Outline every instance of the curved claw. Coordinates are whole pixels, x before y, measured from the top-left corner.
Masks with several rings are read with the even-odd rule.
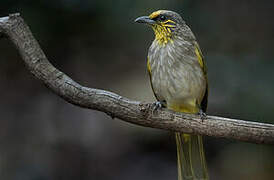
[[[153,107],[154,105],[153,110],[153,111],[163,107],[162,103],[159,101],[157,101],[153,103]]]

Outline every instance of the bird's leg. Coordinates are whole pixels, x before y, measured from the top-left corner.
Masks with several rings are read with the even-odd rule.
[[[202,121],[206,118],[207,114],[200,108],[198,114],[200,117]]]

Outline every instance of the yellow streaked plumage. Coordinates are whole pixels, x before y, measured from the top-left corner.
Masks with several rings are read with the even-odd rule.
[[[149,73],[150,75],[151,73],[151,69],[149,59],[147,57],[147,69]]]
[[[152,27],[155,33],[155,38],[158,42],[160,45],[164,45],[168,43],[170,40],[172,43],[171,35],[171,31],[167,28],[164,26],[154,26]]]
[[[198,48],[196,46],[195,48],[195,54],[197,55],[198,61],[201,67],[203,68],[204,66],[203,60]]]

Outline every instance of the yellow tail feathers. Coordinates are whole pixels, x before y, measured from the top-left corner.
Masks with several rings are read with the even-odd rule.
[[[209,179],[205,157],[203,147],[202,136],[198,135],[194,135],[178,133],[175,133],[176,137],[177,150],[178,166],[178,180],[207,180]]]

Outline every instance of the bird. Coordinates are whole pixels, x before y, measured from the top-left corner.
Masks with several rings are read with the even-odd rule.
[[[190,28],[179,14],[173,11],[167,10],[157,10],[149,15],[138,17],[135,22],[149,25],[154,30],[155,38],[148,50],[147,63],[147,68],[150,79],[151,86],[154,94],[157,100],[154,104],[155,109],[164,108],[177,112],[195,114],[199,114],[202,119],[206,117],[206,112],[208,101],[208,86],[207,69],[204,57],[196,38]],[[191,134],[176,132],[175,136],[177,148],[178,180],[208,180],[209,178],[202,139],[202,135]]]

